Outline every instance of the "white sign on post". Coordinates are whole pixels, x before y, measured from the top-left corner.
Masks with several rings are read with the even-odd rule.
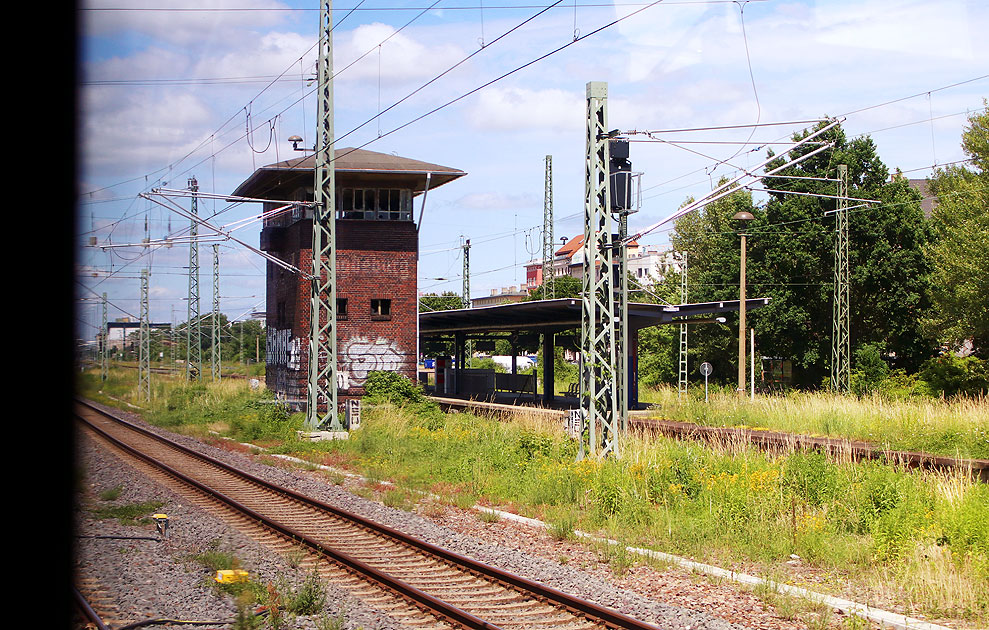
[[[713,372],[713,366],[707,362],[703,362],[700,366],[699,370],[705,378],[705,402],[708,402],[708,379],[709,375]]]
[[[573,409],[569,411],[567,421],[566,430],[568,434],[575,439],[580,439],[583,432],[583,421],[582,410],[578,409]]]

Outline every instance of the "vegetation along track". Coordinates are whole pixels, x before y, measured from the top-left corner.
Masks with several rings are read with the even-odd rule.
[[[257,523],[343,568],[406,602],[406,612],[419,610],[456,627],[493,629],[534,628],[570,630],[598,628],[655,629],[652,625],[422,541],[349,512],[270,483],[194,451],[79,401],[75,407],[78,420],[120,449],[217,501],[240,514],[240,518]]]

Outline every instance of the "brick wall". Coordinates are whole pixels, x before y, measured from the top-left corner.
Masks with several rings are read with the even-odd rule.
[[[337,300],[347,300],[347,317],[339,317],[337,324],[338,373],[346,386],[339,391],[340,400],[364,395],[363,383],[368,372],[374,370],[395,371],[416,379],[417,317],[417,234],[413,222],[387,221],[337,220]],[[309,282],[268,262],[267,302],[269,342],[288,343],[288,352],[269,359],[266,379],[268,388],[293,400],[306,401],[310,305]],[[282,243],[285,251],[271,252],[306,272],[311,270],[311,221],[304,220],[286,228]],[[388,300],[389,315],[383,316],[372,313],[372,300]],[[292,355],[292,340],[300,351],[298,358]]]

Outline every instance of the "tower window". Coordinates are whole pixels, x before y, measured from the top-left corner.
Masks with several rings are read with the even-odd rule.
[[[371,299],[371,316],[372,320],[391,320],[391,299]]]

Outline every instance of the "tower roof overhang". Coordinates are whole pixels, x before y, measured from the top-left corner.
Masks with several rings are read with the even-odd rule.
[[[338,187],[381,187],[410,189],[416,194],[441,186],[467,174],[462,170],[389,154],[353,148],[342,148],[334,151],[335,158],[333,162]],[[316,156],[311,154],[258,168],[250,177],[238,186],[233,195],[243,197],[264,198],[285,198],[286,193],[301,187],[313,187]]]

